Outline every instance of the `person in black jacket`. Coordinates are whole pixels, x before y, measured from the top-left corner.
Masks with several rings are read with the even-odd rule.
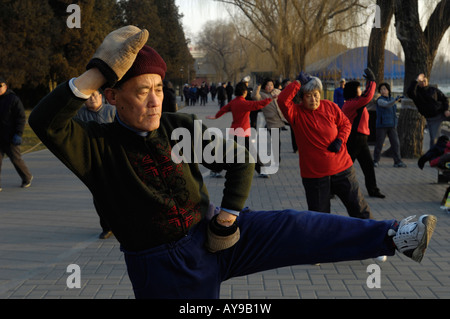
[[[228,83],[225,89],[226,89],[227,100],[229,104],[232,100],[233,98],[234,89],[231,83],[232,82],[228,82]]]
[[[22,180],[21,188],[26,188],[30,186],[33,177],[21,156],[20,149],[21,142],[26,120],[25,111],[22,102],[12,90],[8,88],[5,78],[0,77],[0,170],[1,172],[2,161],[5,154],[9,157],[17,172]],[[0,182],[0,191],[2,191],[1,184]]]
[[[420,114],[426,118],[428,128],[430,136],[430,149],[436,144],[436,138],[440,135],[440,131],[442,122],[447,120],[450,116],[450,113],[448,100],[444,93],[438,89],[429,85],[428,79],[424,74],[420,74],[415,81],[413,81],[408,89],[407,94],[414,102]]]
[[[173,90],[173,85],[170,81],[164,80],[163,82],[163,86],[164,98],[162,106],[162,112],[177,112],[178,108],[176,98],[176,94],[174,88]]]
[[[225,86],[226,86],[225,82],[224,82],[220,84],[217,89],[217,96],[219,107],[220,108],[222,108],[224,105],[225,107],[227,97],[226,90]]]

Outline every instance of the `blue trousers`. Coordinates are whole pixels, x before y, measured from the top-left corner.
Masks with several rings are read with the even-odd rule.
[[[141,252],[128,252],[123,250],[129,276],[137,299],[151,298],[164,299],[219,299],[220,284],[228,279],[276,268],[295,265],[360,260],[386,255],[392,256],[396,252],[391,238],[387,237],[388,230],[393,227],[395,221],[379,221],[305,211],[256,211],[244,210],[238,218],[241,236],[237,244],[231,248],[214,254],[209,252],[204,246],[208,222],[205,218],[186,236],[177,242],[163,245]]]

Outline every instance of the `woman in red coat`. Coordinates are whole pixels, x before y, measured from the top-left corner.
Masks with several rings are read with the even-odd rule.
[[[327,100],[322,100],[321,95],[323,88],[320,79],[301,73],[299,78],[284,89],[278,98],[278,104],[286,119],[294,130],[299,152],[300,171],[307,199],[309,210],[321,212],[330,213],[330,197],[332,193],[338,196],[345,205],[350,216],[365,219],[372,218],[370,209],[359,188],[353,163],[347,151],[346,143],[351,131],[351,125],[348,119],[336,104]],[[292,101],[300,89],[301,104],[296,104]]]

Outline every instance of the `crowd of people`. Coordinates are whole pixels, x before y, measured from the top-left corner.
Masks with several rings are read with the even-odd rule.
[[[172,104],[164,108],[164,100],[172,91],[171,84],[164,82],[167,69],[164,59],[152,48],[146,45],[149,33],[134,26],[127,26],[114,31],[106,37],[82,74],[63,83],[39,102],[29,117],[29,124],[48,149],[70,169],[91,191],[103,231],[113,233],[120,243],[136,298],[218,298],[221,283],[230,278],[291,265],[323,263],[392,256],[398,251],[418,262],[422,261],[436,224],[436,216],[424,215],[413,222],[411,217],[401,220],[375,220],[359,186],[353,161],[358,160],[363,170],[369,195],[384,198],[376,184],[375,165],[367,145],[368,127],[367,105],[373,98],[377,87],[372,73],[368,68],[364,73],[367,82],[363,92],[359,82],[349,82],[342,86],[344,99],[342,106],[323,98],[323,86],[320,79],[301,72],[295,80],[278,83],[266,78],[253,89],[249,88],[250,77],[246,77],[233,88],[231,83],[222,82],[214,90],[213,101],[217,98],[219,109],[213,120],[230,111],[233,117],[232,127],[242,128],[245,145],[223,143],[222,157],[211,163],[202,162],[203,167],[215,172],[226,171],[222,202],[217,205],[211,203],[198,163],[174,161],[172,132],[181,127],[193,133],[200,128],[203,135],[202,150],[219,142],[208,135],[206,125],[199,127],[196,115],[177,111]],[[254,170],[261,174],[261,163],[252,163],[250,150],[251,112],[262,112],[269,131],[291,128],[299,159],[300,175],[306,195],[308,210],[256,211],[244,207],[250,192]],[[212,86],[203,83],[184,87],[186,106],[205,105]],[[23,129],[22,125],[0,144],[2,153],[18,145]],[[341,199],[349,216],[330,214],[330,199],[334,194]],[[380,109],[393,107],[386,85],[380,86]],[[1,91],[0,96],[0,116],[10,101],[18,102]],[[32,177],[22,164],[22,187],[29,187]],[[115,115],[102,105],[102,94]],[[243,163],[236,159],[239,151],[246,156]],[[394,157],[394,166],[403,167],[399,158]],[[413,93],[421,95],[421,89],[416,86]],[[395,129],[396,121],[385,127]],[[427,98],[437,94],[426,91]],[[280,165],[281,156],[273,158]],[[176,154],[188,158],[193,154]]]

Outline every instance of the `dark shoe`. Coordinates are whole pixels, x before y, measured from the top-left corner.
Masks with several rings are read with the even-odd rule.
[[[373,192],[369,193],[369,196],[372,197],[381,198],[385,198],[386,196],[379,191],[375,191],[377,192]]]
[[[427,158],[424,156],[423,156],[419,158],[418,163],[419,168],[423,170],[424,167],[427,161]]]
[[[394,167],[397,168],[406,168],[407,166],[405,163],[401,162],[394,164]]]
[[[27,188],[31,186],[31,183],[33,179],[33,175],[30,180],[28,182],[24,181],[22,182],[21,187],[23,188]]]
[[[104,231],[99,235],[99,239],[106,239],[110,237],[111,237],[112,233],[113,235],[112,231]]]

